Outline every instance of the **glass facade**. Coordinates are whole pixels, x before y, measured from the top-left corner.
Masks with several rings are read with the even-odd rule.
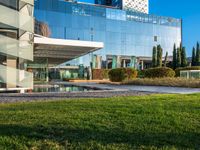
[[[0,0],[0,91],[16,89],[15,90],[25,89],[29,89],[33,88],[33,77],[32,73],[26,70],[26,64],[27,60],[33,61],[33,36],[34,26],[33,11],[34,5],[33,7],[34,1],[32,0]]]
[[[117,8],[122,9],[122,0],[95,0],[95,4],[103,5],[108,6],[114,7]]]
[[[164,50],[163,55],[167,50],[170,56],[172,53],[174,42],[178,45],[181,41],[181,20],[172,18],[145,14],[130,11],[126,11],[118,9],[108,8],[101,6],[90,5],[90,4],[73,3],[60,0],[35,0],[35,10],[34,14],[37,21],[41,22],[48,26],[49,32],[51,33],[47,35],[52,38],[68,39],[90,41],[104,42],[104,48],[93,53],[80,57],[69,62],[66,64],[77,65],[83,64],[86,66],[90,66],[90,62],[92,61],[94,55],[102,57],[102,61],[107,61],[107,56],[143,56],[152,57],[152,50],[153,46],[160,44]],[[104,68],[107,64],[102,63]]]

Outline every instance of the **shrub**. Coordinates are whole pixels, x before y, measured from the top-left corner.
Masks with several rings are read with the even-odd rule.
[[[125,71],[126,80],[132,80],[136,78],[138,74],[138,71],[134,70],[136,69],[130,68],[123,68]]]
[[[126,81],[121,84],[126,85],[137,85],[154,86],[160,86],[177,87],[185,87],[196,88],[200,88],[200,80],[198,79],[194,79],[178,78],[144,78],[142,79],[138,78],[130,81]]]
[[[109,77],[110,81],[115,82],[120,82],[124,80],[125,80],[126,76],[125,75],[125,70],[122,68],[116,68],[118,69],[114,69],[110,70],[108,74],[109,74]]]
[[[108,72],[111,70],[107,69],[93,69],[92,72],[92,76],[94,80],[98,80],[109,79],[108,74]]]
[[[109,77],[110,81],[115,82],[120,82],[126,80],[131,80],[137,77],[137,71],[135,69],[129,68],[116,68],[118,69],[113,69],[109,71]]]
[[[138,70],[138,76],[136,77],[140,78],[144,78],[145,76],[145,71],[143,70]]]
[[[175,75],[175,71],[173,69],[166,67],[159,67],[155,68],[151,68],[144,71],[144,76],[147,78],[159,78],[170,77],[174,77]]]
[[[180,71],[187,70],[200,70],[200,66],[193,66],[191,67],[182,67],[175,69],[176,77],[180,77]]]

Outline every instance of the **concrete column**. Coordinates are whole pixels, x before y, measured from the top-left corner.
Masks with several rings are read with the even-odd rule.
[[[47,61],[46,74],[46,82],[49,82],[49,68],[48,59],[47,57]]]
[[[141,70],[144,70],[144,61],[143,60],[140,62],[141,66]]]
[[[123,60],[123,68],[126,68],[126,60]]]
[[[133,68],[137,69],[137,61],[135,56],[132,56],[131,58],[130,67]]]
[[[97,58],[97,62],[96,60],[97,64],[96,68],[98,69],[101,69],[102,65],[101,67],[102,63],[102,57],[100,56],[95,57]]]
[[[117,56],[112,56],[112,69],[118,68],[117,67]]]
[[[121,68],[121,57],[119,56],[117,56],[117,68]]]

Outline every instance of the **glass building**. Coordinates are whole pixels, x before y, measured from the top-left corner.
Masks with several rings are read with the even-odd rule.
[[[133,68],[142,69],[148,66],[151,62],[152,50],[153,46],[161,45],[164,51],[163,53],[168,52],[171,56],[174,44],[179,45],[181,41],[182,35],[181,31],[182,25],[181,19],[159,16],[148,14],[148,0],[143,1],[139,0],[130,1],[128,0],[94,0],[94,4],[83,3],[83,2],[60,0],[0,0],[0,91],[7,90],[21,89],[23,90],[33,88],[33,78],[44,79],[48,82],[49,71],[56,72],[56,67],[60,66],[64,72],[61,76],[81,78],[85,76],[85,71],[91,73],[91,68],[95,69],[104,68],[133,67]],[[150,63],[144,63],[145,61]]]
[[[116,8],[125,10],[129,10],[137,12],[145,13],[148,14],[149,10],[149,0],[95,0],[95,4],[103,5],[108,6],[110,6]]]
[[[35,8],[34,15],[36,20],[43,23],[48,26],[50,32],[49,36],[50,38],[67,39],[88,41],[103,42],[105,47],[95,52],[77,58],[67,62],[65,65],[75,66],[79,65],[90,66],[92,61],[92,68],[107,68],[124,67],[135,66],[135,64],[139,65],[140,61],[134,59],[138,57],[152,57],[152,50],[153,46],[160,44],[164,50],[163,55],[166,51],[172,56],[173,45],[175,44],[179,45],[181,41],[181,19],[152,15],[144,13],[140,13],[133,10],[125,10],[92,4],[88,4],[76,2],[67,2],[63,0],[35,0]],[[41,34],[36,28],[36,33]]]
[[[22,89],[31,89],[33,86],[33,77],[31,72],[26,69],[27,61],[33,61],[33,43],[34,21],[33,16],[34,4],[34,0],[0,0],[0,91]]]

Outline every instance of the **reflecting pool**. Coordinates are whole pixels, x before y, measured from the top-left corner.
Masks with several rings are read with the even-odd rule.
[[[38,85],[40,86],[35,86],[33,90],[33,92],[71,92],[86,91],[90,91],[101,90],[99,89],[90,87],[86,87],[73,85]]]

